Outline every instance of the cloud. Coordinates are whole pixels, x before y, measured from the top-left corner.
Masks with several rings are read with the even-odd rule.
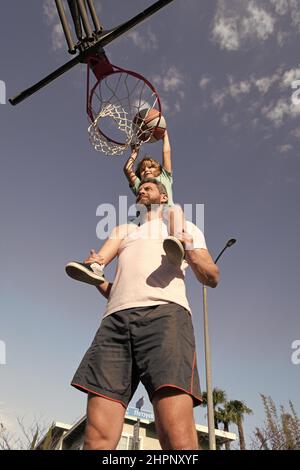
[[[270,0],[271,4],[273,4],[276,13],[280,15],[285,15],[288,11],[290,5],[288,4],[290,3],[289,0]]]
[[[269,130],[274,127],[279,128],[286,124],[294,121],[300,117],[300,104],[296,101],[292,102],[292,97],[295,92],[292,88],[292,82],[295,80],[300,80],[300,66],[284,70],[284,66],[280,65],[273,74],[260,76],[258,75],[253,75],[243,80],[236,80],[233,75],[228,75],[224,80],[225,84],[217,89],[215,85],[216,80],[211,80],[205,74],[200,78],[199,87],[206,98],[201,109],[214,108],[223,113],[218,117],[224,126],[229,126],[234,129],[241,125],[241,109],[242,115],[253,128],[260,128],[265,130]],[[289,133],[292,136],[300,140],[300,126]],[[281,153],[285,152],[282,147]]]
[[[275,28],[276,18],[269,12],[265,9],[261,7],[261,3],[254,0],[249,1],[241,0],[218,0],[217,9],[213,22],[212,35],[212,40],[219,45],[221,49],[226,49],[230,51],[235,51],[240,49],[246,42],[256,40],[264,41],[270,37],[273,33]]]
[[[53,0],[44,0],[43,5],[43,10],[45,18],[47,23],[51,28],[51,35],[52,49],[55,51],[59,50],[66,46],[65,36],[61,25],[55,3]]]
[[[169,113],[171,112],[169,103],[163,98],[165,97],[160,96],[160,99],[163,113]]]
[[[262,8],[258,7],[259,6],[252,1],[249,4],[247,8],[249,15],[243,19],[242,24],[244,28],[244,34],[249,37],[253,36],[261,40],[266,40],[274,31],[276,20],[272,15]]]
[[[229,51],[236,51],[249,46],[249,44],[256,45],[272,38],[281,46],[286,43],[293,34],[300,35],[300,0],[217,0],[217,6],[212,25],[211,38],[221,49],[225,49]]]
[[[280,74],[281,73],[277,72],[270,76],[265,76],[257,79],[253,78],[252,82],[259,92],[264,95],[265,94],[269,91],[272,85],[278,81],[280,77]]]
[[[185,84],[184,76],[183,75],[175,66],[170,66],[167,71],[160,76],[156,75],[154,78],[154,82],[158,85],[162,87],[163,91],[168,92],[174,91],[173,92],[180,90],[182,88],[181,92],[184,93],[183,91]]]
[[[211,81],[211,78],[203,76],[200,80],[199,83],[199,87],[204,90],[204,88],[205,90]]]
[[[290,14],[292,21],[292,25],[296,28],[299,33],[300,31],[300,9],[299,11],[300,5],[300,0],[290,0],[289,3],[290,10]]]
[[[235,22],[235,18],[230,18],[220,17],[215,20],[215,22],[212,33],[213,40],[218,43],[221,49],[225,49],[234,51],[239,49],[240,45],[240,38],[239,38]]]
[[[48,24],[52,24],[57,18],[57,8],[56,10],[55,2],[52,0],[44,0],[43,7],[44,14],[48,23]]]
[[[56,50],[62,49],[66,44],[65,36],[62,28],[61,24],[56,24],[53,26],[52,35],[51,33],[52,45],[53,49]]]
[[[226,91],[216,90],[214,90],[211,94],[211,98],[212,104],[216,107],[221,108],[224,106],[226,97],[227,95]]]
[[[291,88],[291,85],[293,81],[298,80],[300,79],[300,68],[295,68],[287,71],[283,74],[280,85],[283,88]]]
[[[185,80],[183,74],[174,66],[170,66],[167,71],[163,72],[161,75],[157,75],[153,76],[152,80],[156,85],[161,87],[163,91],[168,92],[173,92],[178,91],[182,88],[183,89],[185,84]],[[183,92],[183,90],[180,91]]]
[[[226,126],[230,125],[232,123],[234,116],[232,113],[229,113],[227,112],[222,115],[221,122]]]
[[[206,104],[224,111],[221,121],[224,125],[228,125],[229,120],[232,124],[234,115],[232,105],[236,103],[243,105],[243,110],[244,114],[248,115],[252,123],[257,126],[262,117],[277,128],[281,126],[289,120],[298,118],[300,115],[300,104],[297,102],[292,102],[292,96],[294,92],[292,88],[292,83],[296,80],[300,80],[300,66],[286,70],[280,65],[275,72],[269,76],[265,75],[261,76],[253,75],[246,79],[237,81],[233,75],[229,75],[225,78],[226,84],[218,89],[213,86],[214,82],[203,75],[199,82],[199,85],[205,95],[210,97],[210,102],[206,101]]]
[[[280,146],[279,145],[278,149],[280,153],[286,153],[293,149],[293,146],[290,144],[284,144]]]
[[[291,131],[291,135],[296,138],[299,139],[300,139],[300,127],[296,128]]]
[[[252,86],[251,82],[246,80],[235,82],[234,81],[233,77],[230,76],[229,79],[230,84],[229,87],[229,92],[232,98],[237,99],[242,95],[248,94],[250,91]]]
[[[261,112],[264,117],[273,123],[275,127],[279,127],[283,125],[285,118],[291,118],[293,119],[300,116],[300,106],[292,104],[289,99],[283,98],[279,98],[275,103],[273,102],[267,106],[263,106]]]
[[[147,33],[142,34],[137,30],[131,30],[127,33],[126,37],[131,40],[132,40],[133,44],[144,52],[158,49],[158,40],[156,35],[149,29],[145,32]]]
[[[230,98],[237,102],[240,101],[241,98],[250,93],[252,86],[252,81],[250,80],[234,81],[234,79],[231,75],[227,77],[228,85],[220,89],[215,89],[210,92],[210,96],[212,105],[221,109],[223,108],[227,99]]]
[[[161,75],[157,75],[153,76],[151,80],[155,84],[158,89],[158,93],[161,99],[164,104],[164,110],[168,109],[169,112],[177,112],[181,111],[181,106],[183,101],[185,97],[186,77],[180,72],[178,68],[174,66],[170,66],[166,71],[163,71]]]

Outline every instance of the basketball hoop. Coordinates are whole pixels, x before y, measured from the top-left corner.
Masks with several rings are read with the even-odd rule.
[[[155,128],[145,130],[144,126],[147,114],[141,119],[142,110],[155,108],[161,116],[161,105],[159,97],[153,85],[140,74],[111,65],[105,56],[96,56],[88,59],[87,98],[87,113],[90,124],[88,130],[91,143],[96,151],[100,151],[108,155],[120,155],[132,145],[138,146],[150,140],[153,134],[159,125],[159,119]],[[94,73],[97,79],[96,83],[90,90],[90,68]]]

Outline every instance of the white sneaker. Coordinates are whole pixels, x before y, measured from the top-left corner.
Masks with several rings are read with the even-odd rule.
[[[102,270],[99,264],[95,262],[93,263],[89,263],[69,262],[65,268],[67,275],[76,280],[97,286],[105,281],[105,278]]]
[[[163,247],[170,262],[175,265],[181,265],[185,255],[185,251],[183,245],[176,237],[170,236],[163,240]]]

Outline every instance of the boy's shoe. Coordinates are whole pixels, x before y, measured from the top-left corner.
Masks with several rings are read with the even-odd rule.
[[[168,259],[172,264],[177,265],[181,265],[185,255],[185,251],[183,245],[176,237],[170,236],[163,240],[163,247],[166,253]]]
[[[89,263],[69,262],[65,268],[67,275],[76,280],[97,286],[105,281],[104,275],[99,264],[95,262],[93,263]]]

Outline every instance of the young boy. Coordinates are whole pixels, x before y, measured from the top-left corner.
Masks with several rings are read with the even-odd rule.
[[[124,167],[124,172],[129,182],[131,189],[136,196],[142,180],[146,178],[154,178],[163,184],[166,188],[168,195],[168,206],[173,206],[172,185],[173,183],[171,157],[171,149],[167,129],[164,134],[163,141],[162,162],[162,166],[158,161],[147,155],[141,160],[137,167],[135,173],[133,170],[133,166],[139,152],[139,148],[132,147],[132,153]]]
[[[171,158],[171,149],[167,129],[163,136],[162,166],[158,161],[147,155],[140,161],[135,172],[133,170],[133,166],[138,156],[139,148],[133,146],[131,154],[124,167],[124,172],[128,180],[133,193],[137,195],[140,184],[147,178],[153,178],[162,183],[166,187],[168,198],[168,206],[165,211],[164,218],[167,221],[169,237],[164,240],[163,247],[170,261],[174,264],[181,265],[185,254],[183,245],[180,241],[176,239],[176,232],[180,232],[184,231],[185,223],[183,213],[179,205],[175,206],[173,202],[172,187],[173,182]],[[71,262],[66,265],[66,271],[69,276],[77,280],[91,284],[96,285],[103,282],[106,282],[103,273],[103,268],[108,262],[104,257],[100,257],[93,251],[92,256],[96,261],[92,263],[86,263]]]

